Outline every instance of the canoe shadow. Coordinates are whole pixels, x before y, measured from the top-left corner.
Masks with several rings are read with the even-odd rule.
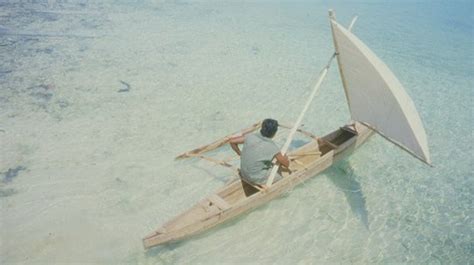
[[[342,160],[333,166],[327,173],[328,179],[339,189],[344,192],[346,199],[349,204],[352,211],[358,218],[366,228],[368,231],[369,229],[368,212],[366,206],[366,202],[365,197],[362,192],[362,188],[359,182],[357,181],[358,177],[355,173],[350,163],[346,160]]]

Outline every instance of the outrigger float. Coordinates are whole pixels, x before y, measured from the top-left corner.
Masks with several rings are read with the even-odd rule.
[[[281,152],[291,158],[290,172],[282,172],[283,179],[273,182],[278,168],[277,164],[273,167],[265,189],[247,183],[237,178],[197,203],[192,207],[161,226],[143,239],[144,248],[177,241],[202,232],[260,206],[277,197],[297,185],[329,168],[340,158],[351,153],[360,146],[375,132],[425,163],[430,164],[428,145],[425,131],[418,113],[411,99],[393,73],[366,45],[350,31],[357,18],[356,16],[347,29],[336,22],[334,13],[330,10],[329,15],[335,50],[328,63],[323,69],[315,86],[296,122],[292,127],[282,126],[291,129]],[[334,58],[337,58],[340,75],[351,115],[352,122],[322,137],[318,137],[299,128],[304,116],[325,77]],[[175,159],[200,158],[230,168],[238,177],[238,168],[224,160],[220,160],[204,155],[225,145],[235,134],[231,134],[212,143],[181,154]],[[294,136],[298,132],[309,138],[309,142],[298,148],[288,151]],[[258,122],[238,133],[245,134],[255,132],[262,124]]]

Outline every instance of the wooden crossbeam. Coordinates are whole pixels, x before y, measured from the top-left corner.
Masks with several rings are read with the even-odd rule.
[[[323,154],[319,151],[314,151],[312,152],[308,152],[298,153],[294,153],[288,154],[289,157],[293,157],[308,156],[315,156]]]
[[[261,122],[258,122],[247,128],[235,133],[226,136],[211,143],[197,148],[179,155],[174,159],[180,159],[192,157],[200,154],[214,150],[228,143],[229,140],[237,134],[247,134],[256,130],[260,128],[261,126]]]
[[[225,167],[231,168],[236,171],[239,169],[225,161],[202,155],[197,154],[195,155],[190,155],[190,157],[195,157],[203,159],[216,164],[221,165]]]
[[[321,139],[310,132],[306,131],[302,129],[297,129],[297,132],[299,132],[303,134],[304,135],[317,140],[319,139]],[[287,129],[291,129],[292,127],[292,126],[285,124],[280,124],[279,122],[279,127],[281,127]]]

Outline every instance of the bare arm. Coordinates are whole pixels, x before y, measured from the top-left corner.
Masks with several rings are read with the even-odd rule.
[[[289,168],[289,164],[290,164],[288,157],[286,155],[282,155],[282,154],[280,151],[279,153],[275,155],[275,157],[279,163],[283,166],[287,168]]]
[[[238,146],[238,144],[243,144],[245,139],[244,136],[236,136],[238,137],[234,137],[229,140],[229,143],[232,149],[240,156],[241,154],[241,152]]]

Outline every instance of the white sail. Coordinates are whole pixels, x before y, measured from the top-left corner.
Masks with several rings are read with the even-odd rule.
[[[340,72],[352,119],[366,124],[388,139],[427,163],[431,164],[429,153],[426,134],[420,118],[412,100],[408,95],[399,81],[387,66],[357,37],[339,24],[332,17],[331,25]]]

